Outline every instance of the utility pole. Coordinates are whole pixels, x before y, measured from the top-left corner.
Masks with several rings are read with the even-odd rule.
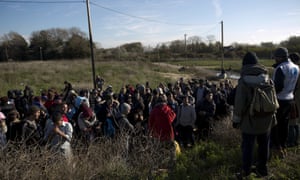
[[[160,61],[160,49],[159,48],[161,47],[158,47],[157,52],[158,61]]]
[[[187,60],[187,49],[186,38],[187,34],[184,34],[185,46],[185,57]]]
[[[221,21],[221,51],[222,57],[221,70],[220,77],[224,79],[228,76],[227,75],[224,68],[224,45],[223,30],[223,21]]]
[[[7,63],[9,58],[8,54],[8,50],[7,45],[6,43],[5,50],[5,52]]]
[[[42,61],[43,60],[42,47],[39,47],[40,51],[40,60]]]
[[[89,0],[86,0],[87,11],[88,21],[89,34],[90,44],[91,58],[92,66],[93,84],[95,90],[96,88],[95,70],[94,57],[93,42],[92,35],[91,26],[90,13]]]
[[[118,56],[120,62],[121,59],[121,49],[119,45],[118,50]]]
[[[221,49],[222,57],[221,70],[223,73],[224,67],[224,46],[223,31],[223,21],[221,21]]]

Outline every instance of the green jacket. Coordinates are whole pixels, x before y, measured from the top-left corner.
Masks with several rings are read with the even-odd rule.
[[[268,71],[264,66],[257,64],[252,65],[247,65],[243,66],[240,79],[239,79],[236,91],[234,109],[233,122],[240,123],[240,128],[243,133],[252,134],[256,135],[265,133],[271,130],[271,129],[276,123],[276,117],[274,112],[274,114],[262,117],[258,117],[250,116],[249,108],[253,95],[253,91],[247,86],[249,85],[254,86],[269,80]]]

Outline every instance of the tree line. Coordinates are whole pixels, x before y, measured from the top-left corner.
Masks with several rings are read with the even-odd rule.
[[[12,61],[45,60],[78,59],[87,58],[91,56],[89,39],[86,33],[77,28],[64,29],[58,28],[52,28],[33,32],[28,41],[21,35],[15,32],[10,32],[0,37],[0,62]],[[106,49],[99,47],[98,48],[94,42],[93,46],[96,59],[123,60],[149,60],[153,61],[162,60],[169,60],[183,58],[220,58],[222,55],[222,47],[221,42],[214,40],[214,36],[207,37],[208,43],[199,36],[192,36],[184,40],[175,40],[168,42],[158,44],[154,47],[145,46],[140,42],[136,42],[120,45],[119,47]],[[224,57],[227,58],[240,58],[248,51],[255,51],[260,58],[271,58],[273,49],[278,46],[284,46],[288,48],[290,52],[300,52],[300,36],[291,36],[288,39],[277,44],[270,42],[263,42],[258,45],[254,45],[234,43],[227,47],[223,47]]]
[[[23,36],[15,32],[10,32],[4,35],[0,39],[0,61],[6,61],[13,60],[17,61],[36,60],[68,59],[81,58],[89,57],[90,55],[89,40],[86,34],[77,28],[64,29],[56,28],[51,29],[38,31],[33,32],[30,37],[28,43]]]

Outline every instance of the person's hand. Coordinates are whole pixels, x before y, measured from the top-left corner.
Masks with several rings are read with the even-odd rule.
[[[234,129],[239,129],[240,127],[240,123],[234,122],[233,121],[232,126]]]

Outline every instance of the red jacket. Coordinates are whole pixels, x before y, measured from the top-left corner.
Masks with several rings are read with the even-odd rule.
[[[148,124],[149,126],[150,135],[161,140],[162,141],[169,141],[174,140],[174,133],[172,123],[174,120],[176,116],[175,112],[166,104],[164,102],[163,104],[159,104],[154,107],[150,113]]]
[[[63,123],[64,122],[69,122],[69,120],[67,116],[65,115],[67,114],[62,114]]]

